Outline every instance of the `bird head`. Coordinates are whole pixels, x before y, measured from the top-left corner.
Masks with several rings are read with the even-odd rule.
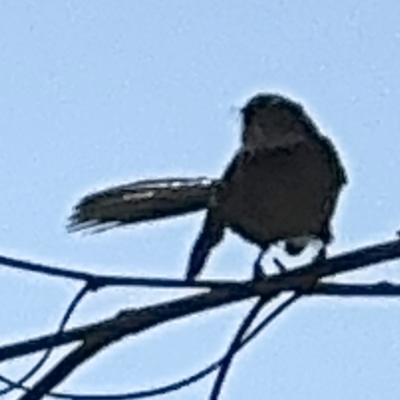
[[[252,98],[248,102],[241,110],[243,121],[243,143],[250,148],[269,147],[267,148],[282,147],[304,140],[307,126],[309,120],[300,104],[293,101],[279,94],[258,94]]]

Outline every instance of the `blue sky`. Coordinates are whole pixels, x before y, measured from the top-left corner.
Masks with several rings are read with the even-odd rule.
[[[400,113],[400,3],[395,1],[254,1],[91,1],[1,1],[0,9],[0,180],[3,189],[0,198],[0,254],[89,271],[139,276],[182,277],[188,253],[201,223],[202,214],[92,236],[66,233],[65,224],[72,206],[85,193],[111,185],[146,178],[169,176],[219,176],[239,143],[239,109],[250,96],[260,91],[277,91],[302,101],[323,131],[338,145],[349,173],[350,184],[346,189],[334,222],[336,239],[331,254],[392,238],[399,227]],[[399,307],[397,299],[314,299],[301,300],[239,356],[225,386],[223,399],[265,398],[278,399],[399,399],[398,377],[400,372]],[[59,390],[103,393],[156,386],[192,373],[222,354],[250,302],[177,322],[114,346],[74,374]],[[0,342],[7,343],[52,331],[77,288],[76,284],[0,268]],[[122,307],[135,307],[184,294],[176,291],[122,290],[107,290],[87,298],[74,315],[71,326],[114,315]],[[231,235],[213,255],[204,274],[207,278],[247,279],[257,249]],[[339,281],[399,281],[398,262],[343,277]],[[208,379],[165,399],[206,399],[212,380]],[[17,378],[34,358],[1,366],[0,373]]]

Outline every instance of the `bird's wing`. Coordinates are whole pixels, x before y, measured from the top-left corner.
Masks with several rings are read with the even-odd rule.
[[[343,186],[348,183],[348,179],[346,171],[335,147],[329,138],[321,135],[319,139],[320,144],[325,152],[328,158],[328,162],[330,165],[335,175],[336,180],[336,184],[339,191]]]
[[[115,187],[94,193],[85,197],[75,206],[67,227],[70,232],[94,227],[94,233],[122,225],[181,215],[207,208],[211,197],[215,189],[219,185],[219,181],[205,178],[170,178],[168,179],[145,180]]]

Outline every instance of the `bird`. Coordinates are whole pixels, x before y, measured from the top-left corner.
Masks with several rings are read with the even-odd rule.
[[[292,256],[299,255],[311,242],[318,240],[322,246],[317,257],[325,257],[327,247],[333,240],[331,223],[341,191],[348,181],[347,174],[339,155],[331,140],[322,134],[301,103],[281,94],[265,92],[254,95],[240,110],[242,124],[240,145],[219,180],[205,177],[191,178],[173,178],[145,180],[118,186],[85,196],[77,203],[69,220],[68,230],[73,231],[90,228],[96,232],[124,225],[182,215],[202,210],[206,211],[203,223],[189,256],[186,279],[192,281],[198,278],[214,248],[223,240],[226,230],[230,230],[245,240],[260,247],[260,255],[254,265],[253,277],[259,277],[261,273],[259,261],[263,254],[273,245],[283,243],[285,252]]]

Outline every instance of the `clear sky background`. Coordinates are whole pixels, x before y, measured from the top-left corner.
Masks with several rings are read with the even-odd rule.
[[[0,6],[0,253],[73,269],[137,276],[182,278],[188,254],[200,227],[203,214],[114,231],[95,236],[66,233],[65,223],[73,205],[81,196],[96,189],[143,178],[175,176],[219,176],[239,142],[239,109],[250,96],[260,91],[277,91],[302,101],[321,128],[338,145],[349,173],[350,183],[342,197],[334,223],[336,239],[330,254],[393,238],[400,222],[399,183],[400,159],[400,2],[394,0],[294,1],[98,1],[1,1]],[[398,299],[360,299],[318,298],[301,300],[238,356],[224,389],[223,399],[379,399],[392,400],[400,398],[400,308]],[[111,393],[157,386],[189,375],[221,355],[251,303],[249,302],[172,323],[120,343],[89,362],[57,389],[71,392]],[[6,343],[52,332],[79,285],[73,283],[0,267],[0,342]],[[88,297],[73,316],[70,327],[112,316],[121,308],[135,307],[190,293],[174,291],[153,291],[132,289],[106,290]],[[210,259],[204,278],[248,279],[257,249],[230,234]],[[371,282],[379,280],[400,281],[399,262],[341,277],[340,281]],[[206,399],[213,379],[207,379],[164,399]],[[0,374],[17,379],[36,357],[0,366]]]

